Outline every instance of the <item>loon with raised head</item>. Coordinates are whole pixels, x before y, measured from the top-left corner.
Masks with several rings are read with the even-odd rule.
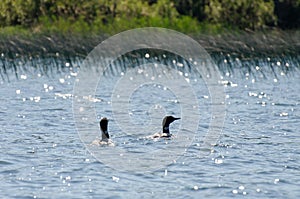
[[[156,133],[153,135],[149,137],[153,139],[162,138],[170,138],[172,135],[169,130],[169,125],[176,120],[182,119],[180,118],[176,118],[172,116],[167,116],[165,117],[164,118],[162,124],[163,131],[159,133]]]
[[[101,136],[101,140],[96,140],[92,142],[92,144],[99,145],[103,145],[114,146],[114,144],[110,138],[108,131],[108,122],[109,120],[105,117],[101,119],[99,125],[100,123]]]

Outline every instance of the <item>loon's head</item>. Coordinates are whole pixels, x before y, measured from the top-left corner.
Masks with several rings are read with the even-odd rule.
[[[105,117],[101,119],[100,122],[100,127],[102,134],[102,140],[106,140],[109,139],[108,128],[108,119]]]
[[[172,116],[166,116],[163,120],[162,124],[163,128],[163,133],[167,133],[167,134],[171,133],[169,131],[169,125],[176,120],[180,119],[182,118],[176,118]]]

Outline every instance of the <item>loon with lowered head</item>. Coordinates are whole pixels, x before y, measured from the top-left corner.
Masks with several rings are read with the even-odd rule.
[[[103,145],[114,146],[114,144],[110,138],[110,136],[108,132],[108,122],[109,120],[105,117],[101,119],[99,125],[100,123],[101,136],[101,140],[96,140],[92,142],[92,144],[99,145]]]
[[[164,117],[162,124],[163,131],[158,133],[156,133],[153,135],[149,137],[153,139],[164,138],[168,138],[172,137],[172,135],[169,130],[169,125],[176,120],[178,120],[182,118],[178,118],[171,116],[168,116]]]

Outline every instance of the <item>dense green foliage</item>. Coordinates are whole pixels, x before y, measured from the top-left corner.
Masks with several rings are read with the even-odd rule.
[[[2,30],[9,32],[11,26],[17,26],[25,28],[29,28],[35,32],[76,32],[81,33],[100,32],[98,31],[112,33],[132,28],[149,26],[153,26],[171,28],[185,32],[195,32],[209,30],[212,32],[218,32],[223,27],[232,28],[257,30],[265,27],[300,28],[300,0],[197,0],[0,0],[0,26]]]
[[[209,4],[205,8],[206,13],[208,14],[208,18],[213,22],[220,23],[224,23],[229,25],[233,25],[243,29],[244,28],[256,29],[261,27],[267,24],[271,24],[275,22],[275,17],[273,13],[274,8],[274,4],[270,1],[258,0],[252,1],[254,0],[240,0],[236,1],[228,0],[211,0]]]

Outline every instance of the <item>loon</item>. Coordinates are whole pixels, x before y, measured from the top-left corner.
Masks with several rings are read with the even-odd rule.
[[[158,133],[156,133],[153,135],[149,137],[153,139],[162,138],[170,138],[172,135],[169,130],[169,125],[176,120],[182,119],[180,118],[176,118],[172,116],[167,116],[165,117],[164,118],[162,124],[163,131]]]
[[[110,138],[110,136],[108,132],[108,122],[109,120],[105,117],[101,119],[99,125],[100,123],[100,129],[102,134],[101,136],[101,140],[96,140],[92,142],[92,144],[99,145],[103,145],[114,146],[114,144]]]

